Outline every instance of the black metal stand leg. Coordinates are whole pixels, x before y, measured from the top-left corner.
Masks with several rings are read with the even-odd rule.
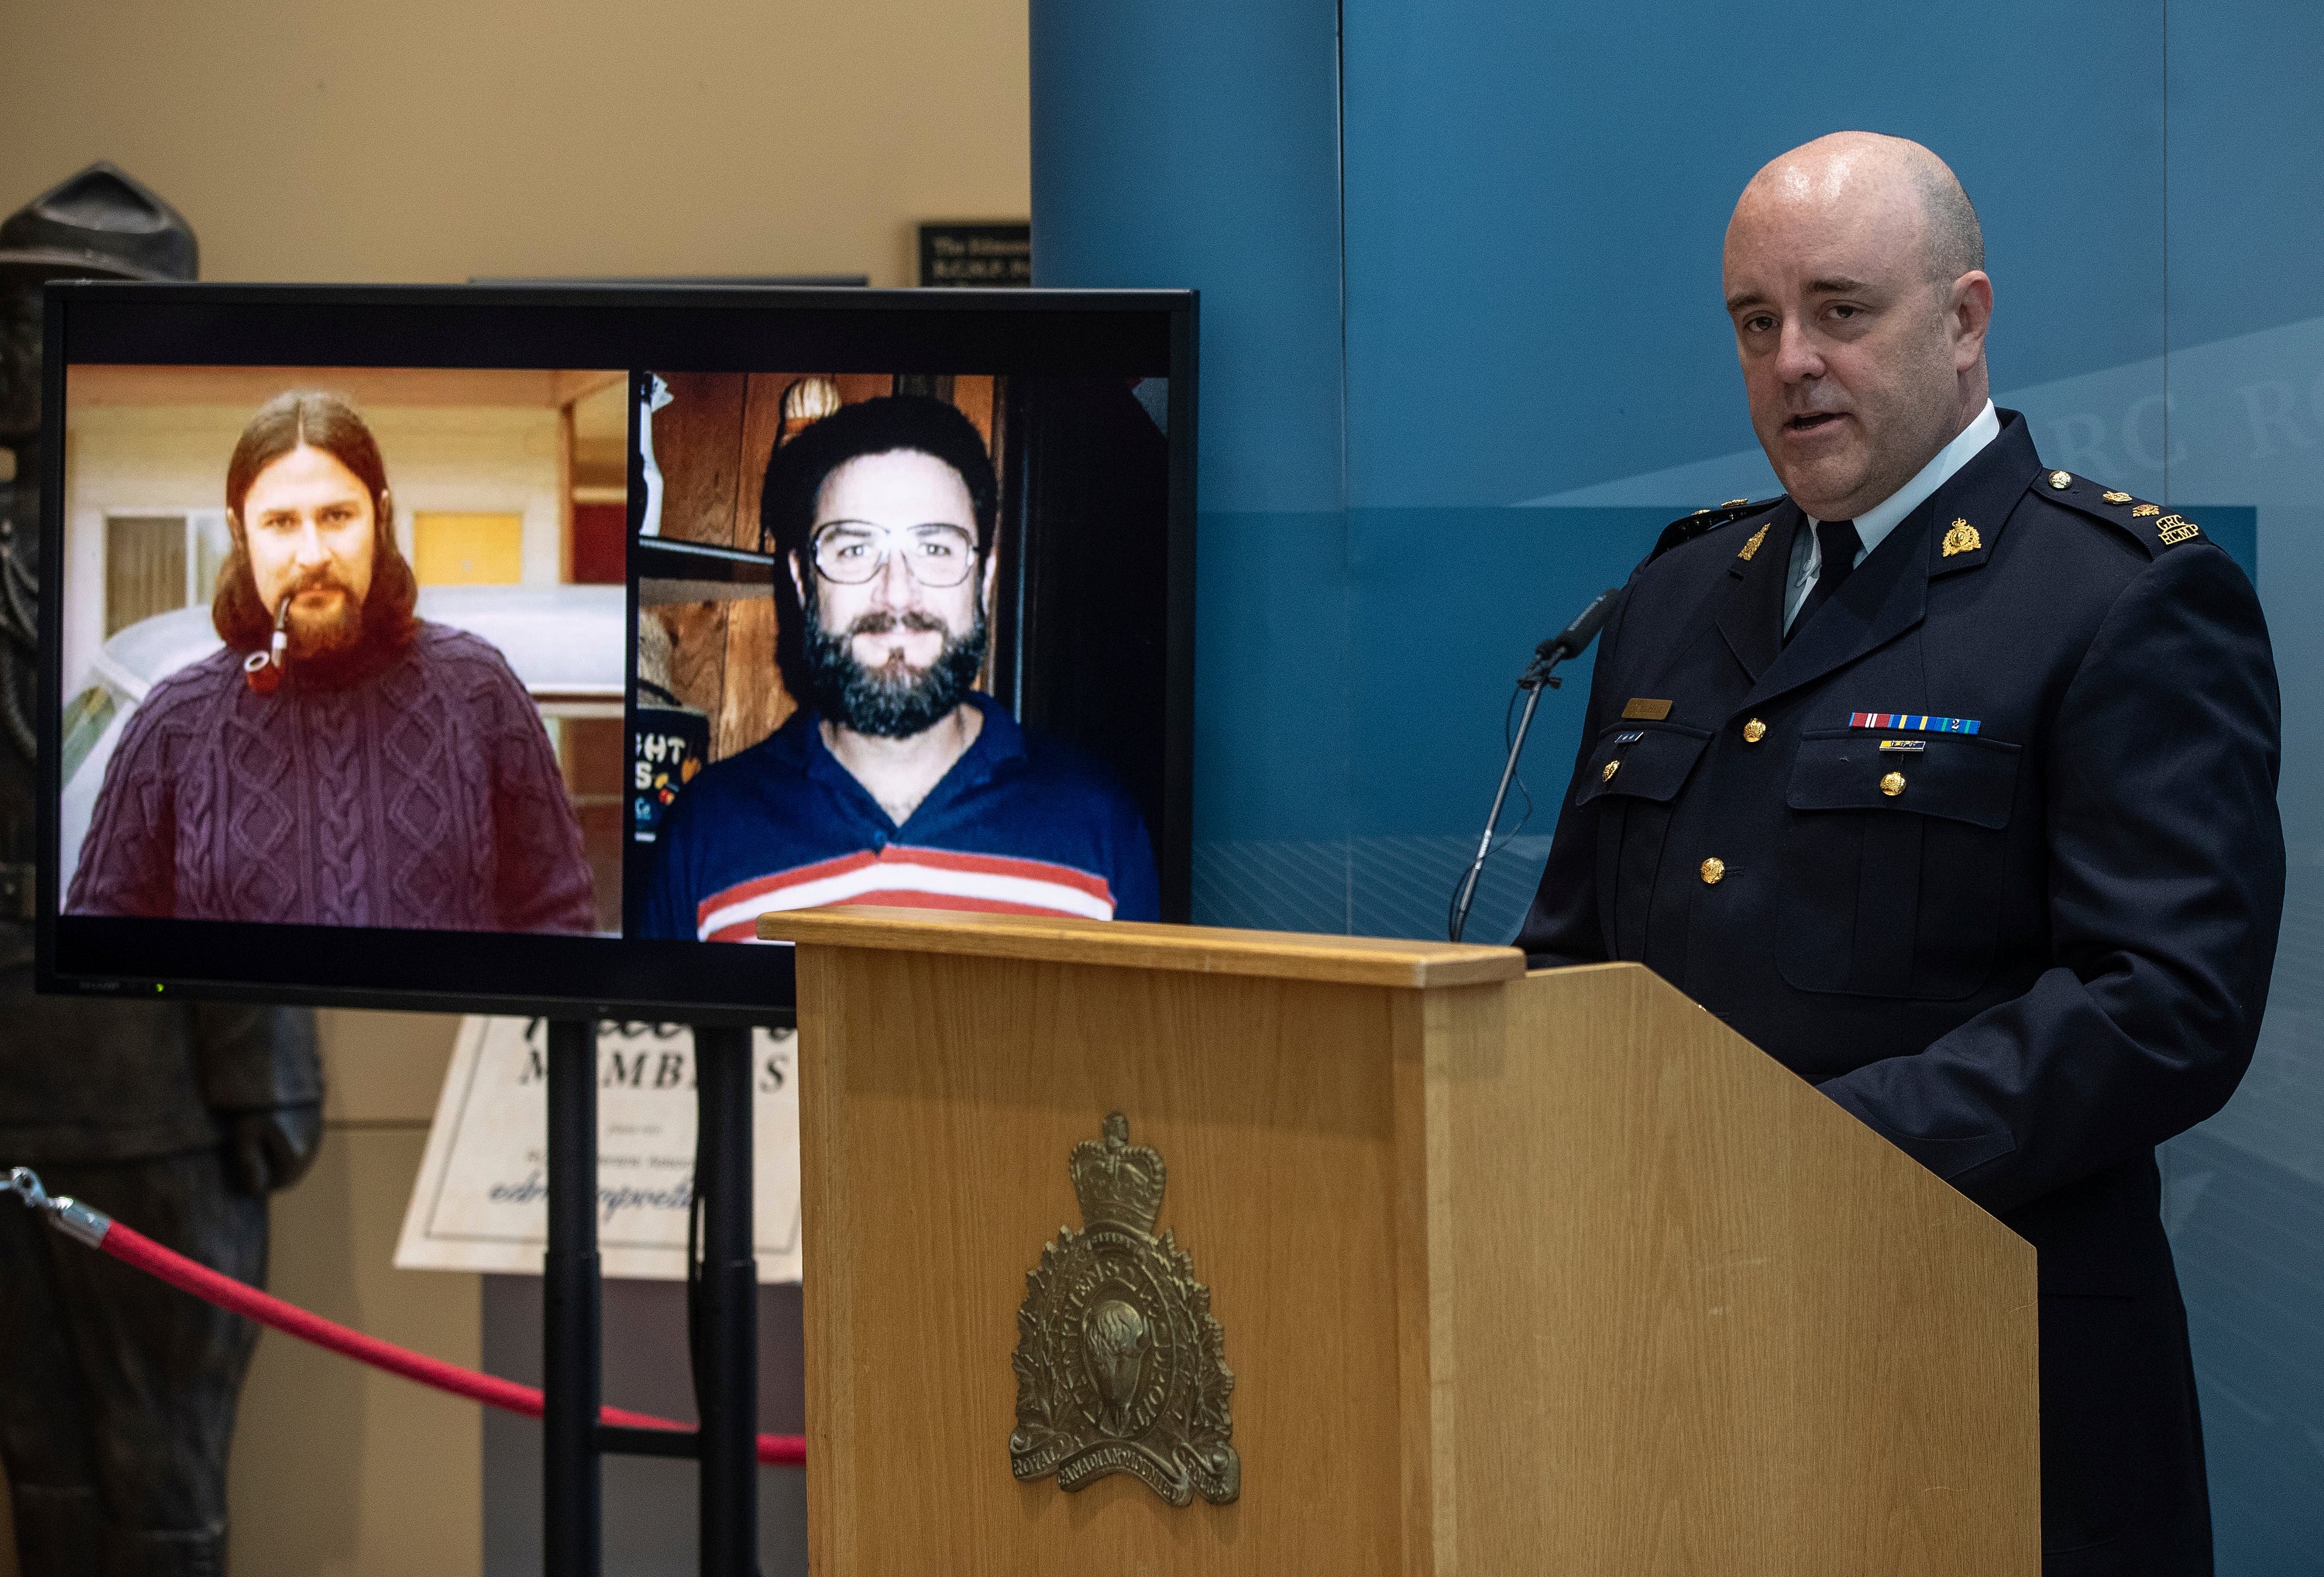
[[[752,1034],[747,1028],[696,1028],[695,1031],[697,1084],[697,1168],[703,1197],[701,1312],[696,1381],[700,1405],[700,1570],[705,1577],[755,1577],[757,1557],[756,1512],[758,1406],[755,1263],[753,1250],[753,1103]]]
[[[595,1023],[588,1020],[558,1020],[548,1023],[548,1231],[544,1280],[544,1566],[549,1577],[599,1577],[602,1562],[602,1480],[596,1437],[601,1390],[600,1264],[597,1245],[597,1154]]]

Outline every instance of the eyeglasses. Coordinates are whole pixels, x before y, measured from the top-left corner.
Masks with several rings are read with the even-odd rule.
[[[970,532],[949,523],[929,523],[894,530],[858,521],[835,521],[817,527],[810,539],[814,567],[821,577],[838,584],[855,585],[869,583],[882,572],[891,554],[900,550],[901,559],[911,577],[923,586],[936,589],[954,587],[967,579],[975,567],[978,548]]]

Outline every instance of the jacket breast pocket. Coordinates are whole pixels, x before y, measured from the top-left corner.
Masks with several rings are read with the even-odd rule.
[[[1977,991],[1991,972],[1997,936],[1999,896],[2022,748],[1979,735],[1889,735],[1853,729],[1812,733],[1803,737],[1789,784],[1777,924],[1777,964],[1785,981],[1803,991],[1953,1001]]]
[[[1674,800],[1711,737],[1708,731],[1665,724],[1643,726],[1625,722],[1606,729],[1591,754],[1575,805],[1599,806],[1598,889],[1601,923],[1609,957],[1634,960],[1644,957],[1651,902]]]

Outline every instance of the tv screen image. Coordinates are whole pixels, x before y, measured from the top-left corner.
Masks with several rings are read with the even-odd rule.
[[[704,945],[752,940],[761,914],[836,903],[1183,920],[1188,885],[1193,300],[1186,294],[865,291],[68,285],[51,292],[43,553],[45,847],[39,908],[41,975],[51,989],[780,1022],[792,1004],[787,947]]]

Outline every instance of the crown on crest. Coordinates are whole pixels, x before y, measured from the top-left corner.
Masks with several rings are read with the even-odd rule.
[[[1166,1167],[1158,1152],[1146,1146],[1131,1146],[1128,1141],[1129,1125],[1125,1115],[1116,1111],[1104,1118],[1102,1140],[1084,1140],[1075,1146],[1068,1167],[1087,1228],[1111,1223],[1150,1234],[1159,1213],[1166,1183]]]

